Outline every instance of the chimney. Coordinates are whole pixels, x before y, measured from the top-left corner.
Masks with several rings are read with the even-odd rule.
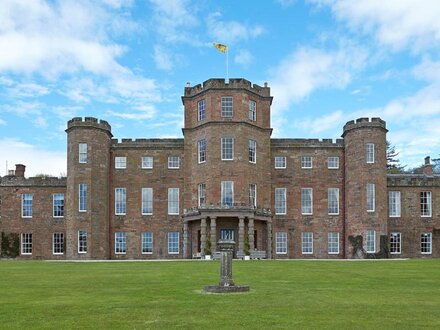
[[[423,174],[428,175],[433,175],[433,171],[432,166],[430,162],[430,157],[428,156],[426,157],[425,158],[425,163],[423,167]]]
[[[15,176],[18,177],[24,177],[25,172],[25,168],[26,166],[22,164],[16,164]]]

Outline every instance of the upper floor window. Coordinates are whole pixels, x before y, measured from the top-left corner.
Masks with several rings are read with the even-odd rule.
[[[372,143],[366,143],[366,162],[369,163],[374,163],[375,161],[375,145]]]
[[[222,97],[221,100],[221,116],[224,117],[232,117],[233,115],[233,98],[229,96],[227,97]]]
[[[366,191],[367,193],[367,212],[374,212],[375,210],[375,184],[371,183],[367,183]]]
[[[24,255],[31,255],[32,253],[32,244],[33,246],[32,237],[32,233],[22,233],[21,236],[21,254]]]
[[[141,195],[142,201],[142,207],[141,211],[142,215],[151,215],[153,212],[153,188],[142,188],[142,197]]]
[[[249,184],[249,205],[253,207],[256,207],[257,205],[257,188],[256,184]]]
[[[286,157],[282,156],[276,156],[275,159],[275,168],[278,169],[285,169],[286,167]]]
[[[79,185],[79,200],[78,198],[79,204],[79,212],[86,212],[87,208],[87,184],[82,183],[80,184]]]
[[[64,233],[53,233],[53,254],[57,254],[60,255],[64,254]]]
[[[202,163],[206,162],[206,140],[204,139],[202,139],[198,141],[198,163]]]
[[[401,215],[401,195],[400,191],[390,191],[389,194],[389,216],[392,217],[400,217]]]
[[[331,215],[338,215],[339,213],[339,189],[337,188],[329,188],[328,191],[328,214]]]
[[[125,169],[126,167],[126,157],[115,157],[115,168],[118,169]]]
[[[168,214],[171,215],[178,215],[179,213],[179,188],[168,188]]]
[[[328,169],[339,169],[339,157],[337,157],[331,156],[333,157],[328,157],[327,166],[328,164]]]
[[[87,231],[81,230],[79,230],[78,233],[78,253],[87,253]]]
[[[180,167],[180,157],[178,156],[169,156],[168,159],[168,168],[171,169],[179,169]]]
[[[420,240],[421,246],[421,253],[424,254],[431,254],[432,252],[432,233],[422,233],[421,236],[421,242]]]
[[[400,254],[401,252],[401,233],[399,232],[394,232],[390,233],[390,253],[393,254]]]
[[[57,194],[53,194],[53,217],[64,217],[64,194],[60,193],[55,193]]]
[[[22,217],[25,218],[31,218],[33,214],[33,195],[31,194],[22,194]]]
[[[198,185],[198,206],[200,207],[204,207],[206,203],[206,185],[203,183],[202,183]]]
[[[249,120],[254,121],[256,121],[256,102],[252,100],[250,100],[249,103]]]
[[[198,101],[198,121],[202,121],[205,120],[206,116],[205,102],[204,98],[203,100]]]
[[[126,252],[126,232],[115,232],[115,254],[125,254]]]
[[[431,217],[432,215],[432,203],[431,192],[426,191],[420,193],[420,198],[421,216],[424,217]]]
[[[126,213],[126,188],[115,188],[115,215],[125,215]]]
[[[221,205],[224,206],[232,207],[234,202],[234,182],[232,181],[222,181],[221,184]]]
[[[285,215],[286,213],[286,188],[275,188],[275,214],[281,215]]]
[[[366,234],[366,252],[369,253],[375,253],[376,251],[376,235],[375,231],[371,230],[368,230]]]
[[[248,144],[249,150],[249,162],[254,163],[256,163],[256,156],[257,142],[253,140],[249,140]]]
[[[226,138],[221,138],[221,159],[224,160],[233,160],[234,156],[234,139],[230,137],[224,137]]]
[[[143,156],[142,158],[142,162],[141,167],[144,169],[152,169],[153,167],[153,157],[151,156]]]
[[[303,215],[309,215],[313,214],[313,189],[311,188],[301,188],[301,211]]]
[[[301,159],[301,168],[308,169],[312,168],[312,157],[310,156],[302,156]]]
[[[79,163],[87,163],[87,144],[85,143],[79,143]]]
[[[311,232],[303,232],[302,235],[302,254],[313,254],[313,233]]]

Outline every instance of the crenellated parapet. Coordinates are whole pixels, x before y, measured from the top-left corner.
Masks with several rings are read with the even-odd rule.
[[[110,136],[112,136],[110,124],[106,121],[101,119],[101,120],[96,119],[98,118],[90,117],[84,117],[86,118],[79,117],[75,117],[68,121],[67,126],[66,132],[69,133],[72,129],[77,128],[93,128],[107,132]]]
[[[167,138],[162,139],[154,138],[150,139],[142,138],[136,139],[124,138],[120,139],[122,140],[116,139],[111,139],[111,147],[114,149],[135,149],[139,148],[144,149],[156,149],[160,150],[165,149],[184,149],[184,139],[175,139]]]
[[[66,177],[57,178],[57,177],[44,176],[32,177],[28,178],[13,176],[5,176],[0,178],[0,187],[66,187],[67,183],[66,181]]]
[[[292,138],[294,139],[286,138],[281,138],[279,139],[270,139],[272,149],[273,148],[295,148],[299,147],[322,148],[342,148],[344,145],[344,139],[338,139],[335,140],[331,139],[314,139]]]
[[[211,89],[218,90],[220,89],[223,90],[227,89],[234,90],[244,89],[249,91],[262,97],[270,97],[270,89],[265,82],[264,88],[256,84],[253,84],[249,81],[245,79],[232,78],[227,82],[223,79],[211,79],[207,80],[202,84],[198,84],[192,87],[189,86],[185,87],[184,97],[192,97]]]
[[[383,120],[379,118],[375,117],[371,118],[372,119],[368,118],[362,117],[364,118],[357,118],[359,119],[349,121],[344,125],[342,137],[346,137],[345,136],[349,131],[362,128],[378,128],[382,129],[386,132],[389,132],[386,128],[386,122]]]
[[[440,187],[440,175],[438,174],[431,175],[421,174],[387,174],[387,185],[389,188],[394,187],[392,188],[403,187]]]

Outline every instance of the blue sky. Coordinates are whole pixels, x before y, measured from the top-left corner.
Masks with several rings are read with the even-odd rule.
[[[391,1],[364,0],[320,1],[278,0],[266,1],[244,0],[206,1],[172,0],[131,1],[119,0],[83,1],[2,0],[0,13],[0,176],[5,174],[7,160],[11,170],[17,162],[27,165],[27,176],[42,173],[57,175],[66,174],[66,121],[75,116],[92,116],[107,120],[112,126],[114,137],[121,138],[182,137],[183,113],[180,96],[187,81],[194,85],[210,78],[225,77],[225,56],[212,46],[212,41],[229,45],[229,77],[242,77],[261,85],[268,81],[274,100],[272,110],[273,137],[298,137],[339,138],[346,121],[360,117],[378,116],[387,121],[389,139],[397,148],[401,162],[412,167],[421,164],[425,156],[439,157],[440,148],[440,1],[399,0]]]

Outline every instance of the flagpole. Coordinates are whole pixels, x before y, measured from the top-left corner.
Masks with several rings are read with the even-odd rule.
[[[229,78],[228,67],[228,57],[229,49],[227,49],[226,52],[226,81],[229,82]]]

